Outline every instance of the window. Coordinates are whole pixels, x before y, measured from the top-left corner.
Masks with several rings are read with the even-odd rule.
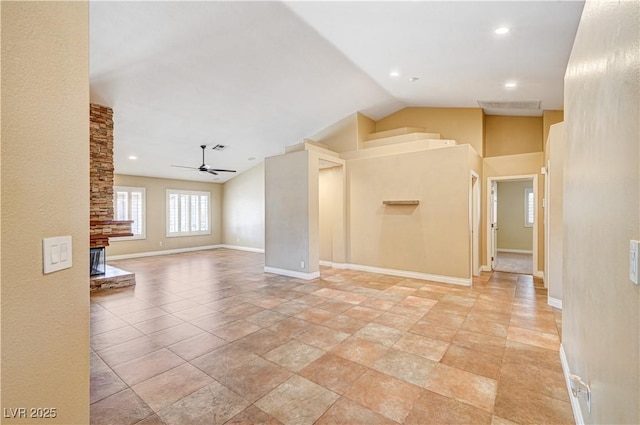
[[[524,195],[524,212],[525,210],[524,219],[524,223],[525,227],[533,227],[534,219],[534,210],[535,206],[533,188],[525,188]]]
[[[177,190],[167,189],[167,237],[202,235],[211,234],[210,223],[210,193],[208,192]]]
[[[114,239],[112,241],[139,239],[145,239],[146,235],[145,202],[145,188],[135,187],[114,186],[114,210],[115,220],[133,220],[132,227],[132,232],[134,236]]]

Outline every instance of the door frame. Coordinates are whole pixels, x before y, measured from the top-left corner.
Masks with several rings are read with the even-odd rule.
[[[487,177],[486,218],[487,216],[486,225],[486,249],[487,256],[485,259],[489,268],[493,271],[493,263],[491,260],[491,254],[493,250],[491,222],[493,204],[491,197],[491,188],[494,182],[507,181],[532,180],[534,199],[534,213],[532,251],[532,276],[539,276],[538,265],[538,241],[539,233],[538,200],[538,174],[526,174],[524,175],[500,176],[495,176]]]
[[[480,275],[481,267],[481,201],[481,180],[479,175],[476,171],[471,171],[470,181],[469,212],[470,248],[470,274],[472,278]]]

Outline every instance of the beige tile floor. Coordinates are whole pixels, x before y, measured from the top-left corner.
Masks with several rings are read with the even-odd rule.
[[[503,273],[486,274],[475,280],[471,288],[362,272],[322,268],[320,280],[306,281],[263,273],[264,255],[223,249],[113,262],[116,266],[136,272],[136,287],[95,293],[91,298],[91,424],[97,424],[380,424],[491,424],[574,423],[558,355],[561,313],[546,305],[546,292],[540,281],[529,276]]]

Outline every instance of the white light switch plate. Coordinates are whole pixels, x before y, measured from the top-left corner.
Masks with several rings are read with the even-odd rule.
[[[71,236],[60,236],[62,237],[44,238],[43,241],[43,272],[46,274],[72,267],[72,240]]]
[[[630,265],[629,270],[629,278],[633,283],[638,284],[639,260],[639,249],[640,241],[634,240],[630,240],[630,248],[629,261]]]

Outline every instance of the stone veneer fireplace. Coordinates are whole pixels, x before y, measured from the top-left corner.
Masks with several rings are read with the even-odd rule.
[[[90,265],[92,273],[90,286],[91,291],[102,289],[134,285],[136,275],[104,264],[104,257],[105,247],[109,246],[109,238],[131,236],[131,221],[114,221],[113,192],[114,176],[113,153],[113,109],[95,104],[90,104],[90,248],[93,253],[102,252],[102,273],[98,273],[100,268],[94,269],[94,260],[100,261],[99,254],[90,254]]]

